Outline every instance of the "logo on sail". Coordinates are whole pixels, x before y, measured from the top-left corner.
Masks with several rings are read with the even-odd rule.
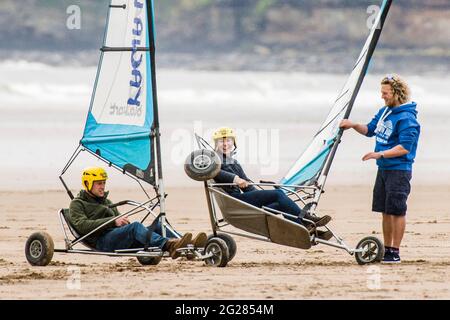
[[[131,73],[129,83],[129,93],[126,107],[120,106],[120,107],[114,104],[110,106],[110,115],[119,115],[131,117],[140,117],[142,113],[142,87],[144,83],[143,78],[143,61],[146,55],[141,51],[137,51],[138,47],[142,47],[143,43],[142,39],[144,34],[144,25],[142,17],[144,10],[143,11],[144,3],[138,0],[134,0],[134,8],[135,13],[133,21],[131,33],[132,33],[131,47],[132,49],[130,59]]]

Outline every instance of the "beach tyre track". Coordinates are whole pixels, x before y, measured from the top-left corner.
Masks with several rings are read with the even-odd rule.
[[[45,266],[49,264],[53,256],[54,250],[54,243],[51,237],[48,233],[44,232],[36,232],[31,235],[27,240],[25,247],[25,252],[26,258],[29,263],[34,266]]]

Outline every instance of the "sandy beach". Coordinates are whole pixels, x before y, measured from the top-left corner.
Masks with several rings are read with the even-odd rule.
[[[401,265],[380,265],[359,266],[353,257],[343,251],[321,245],[316,246],[306,251],[235,236],[238,247],[237,256],[224,268],[207,267],[202,261],[191,262],[184,259],[166,259],[156,266],[141,266],[136,259],[63,254],[55,253],[52,262],[47,267],[31,267],[24,258],[24,246],[27,238],[33,231],[46,231],[53,237],[56,248],[62,248],[64,244],[56,213],[59,208],[68,205],[68,196],[61,191],[0,191],[2,219],[0,226],[0,299],[425,299],[450,299],[450,213],[446,205],[450,187],[446,186],[426,187],[414,186],[409,203],[408,223],[403,244]],[[333,216],[330,226],[353,247],[364,236],[375,235],[382,239],[379,215],[370,212],[371,186],[344,186],[330,185],[321,200],[320,212]],[[169,188],[167,215],[170,221],[181,232],[211,231],[203,190],[199,188]],[[137,199],[135,190],[112,190],[111,195],[112,200],[127,199]]]
[[[419,108],[422,133],[414,169],[413,190],[409,202],[408,223],[401,254],[402,265],[358,266],[354,257],[341,250],[319,245],[307,251],[236,237],[239,252],[226,268],[209,268],[202,262],[164,260],[158,266],[142,267],[136,259],[56,254],[48,267],[32,267],[25,261],[24,248],[27,237],[35,231],[46,231],[51,234],[58,249],[64,246],[57,213],[59,208],[68,206],[68,199],[57,178],[81,138],[96,68],[70,69],[25,63],[17,70],[14,65],[2,63],[0,69],[9,83],[1,82],[0,156],[0,299],[307,299],[437,299],[450,298],[450,211],[448,204],[450,170],[449,134],[448,87],[450,77],[410,76]],[[181,232],[211,231],[204,193],[199,183],[189,179],[183,169],[183,161],[194,148],[193,133],[197,132],[209,140],[213,129],[227,124],[239,132],[239,152],[237,156],[251,178],[278,181],[301,153],[323,121],[347,75],[314,74],[199,72],[162,70],[159,74],[159,96],[161,104],[162,156],[168,199],[168,219]],[[380,217],[370,212],[372,187],[376,172],[376,164],[361,162],[362,155],[373,149],[373,141],[351,133],[345,136],[338,152],[319,207],[320,212],[332,215],[331,228],[344,238],[348,245],[354,246],[365,236],[375,235],[382,239]],[[356,121],[368,121],[379,107],[379,75],[368,76],[358,98],[352,118]],[[108,185],[113,200],[142,200],[142,192],[120,174],[110,169]],[[76,192],[83,167],[104,164],[82,155],[66,174],[68,185]],[[27,96],[22,95],[25,85]]]
[[[287,2],[277,1],[188,1],[168,2],[137,1],[111,2],[109,11],[98,1],[85,1],[81,20],[81,6],[65,2],[23,5],[9,0],[1,8],[4,51],[0,56],[0,300],[133,300],[137,299],[176,300],[184,304],[184,300],[289,300],[450,299],[450,113],[448,25],[450,5],[435,1],[394,4],[386,0],[379,6],[336,1]],[[328,225],[352,250],[364,237],[377,237],[383,242],[381,215],[371,212],[372,190],[377,170],[375,162],[362,156],[374,150],[375,141],[348,130],[341,137],[337,120],[348,118],[355,123],[368,124],[382,107],[393,101],[380,81],[388,76],[399,102],[415,102],[420,130],[417,151],[408,148],[412,135],[403,134],[398,140],[414,158],[412,192],[408,201],[407,227],[400,250],[401,264],[389,265],[378,263],[361,266],[347,251],[320,244],[304,250],[236,235],[237,253],[225,268],[210,267],[204,261],[167,258],[153,266],[142,266],[135,257],[109,257],[102,255],[55,253],[49,265],[42,267],[30,266],[25,256],[25,243],[33,232],[48,232],[57,249],[67,249],[58,211],[69,206],[70,201],[61,184],[77,193],[82,184],[80,175],[85,167],[102,166],[107,170],[109,197],[114,203],[127,199],[140,202],[148,200],[137,184],[155,181],[161,194],[168,193],[166,213],[171,225],[181,233],[212,233],[203,184],[188,177],[183,168],[190,153],[201,147],[197,135],[213,144],[219,139],[212,134],[220,127],[231,127],[235,136],[233,154],[251,180],[325,185],[325,192],[318,203],[317,214],[333,217]],[[377,122],[378,143],[389,143],[404,127],[395,109]],[[396,90],[404,86],[393,75],[398,73],[411,87],[411,95]],[[306,182],[291,182],[293,170]],[[143,214],[131,217],[131,222],[142,220]],[[386,19],[392,20],[380,38]],[[326,148],[332,142],[336,147],[328,154]],[[294,235],[285,227],[283,235]],[[81,244],[73,249],[85,249]]]

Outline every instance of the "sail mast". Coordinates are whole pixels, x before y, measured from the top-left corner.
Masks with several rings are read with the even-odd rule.
[[[393,0],[383,0],[380,12],[378,13],[369,35],[349,77],[323,124],[305,150],[290,169],[281,181],[282,184],[291,185],[314,185],[320,190],[315,197],[316,201],[320,198],[320,194],[324,187],[325,182],[335,156],[339,144],[343,135],[343,131],[338,127],[341,121],[348,118],[360,89],[365,76],[367,73],[370,61],[372,57],[381,34],[382,30]]]
[[[389,11],[393,0],[385,0],[381,9],[382,10],[379,25],[376,29],[373,37],[368,49],[363,68],[361,72],[356,86],[353,93],[347,109],[343,119],[348,119],[352,110],[355,101],[361,87],[364,79],[368,71],[369,65],[374,52],[378,43],[380,37]],[[340,129],[335,142],[325,166],[322,175],[327,177],[336,153],[338,147],[344,132],[344,130]]]
[[[368,48],[363,67],[359,75],[357,83],[353,92],[343,119],[348,119],[352,110],[355,101],[361,87],[366,74],[367,74],[370,62],[379,40],[382,30],[393,0],[384,0],[380,13],[381,15],[379,21],[377,20],[379,25],[377,26]],[[316,208],[324,189],[325,183],[337,150],[344,132],[343,128],[339,130],[331,150],[325,162],[325,164],[319,176],[317,183],[318,188],[319,188],[315,194],[313,202],[312,201],[311,211],[315,211]]]
[[[163,176],[162,167],[159,122],[156,76],[156,61],[155,56],[156,52],[155,39],[155,28],[154,13],[153,0],[146,0],[147,10],[147,15],[149,38],[150,43],[149,44],[151,54],[150,55],[152,88],[153,96],[153,113],[154,119],[152,133],[154,138],[156,153],[157,172],[156,173],[157,186],[158,186],[157,190],[160,202],[160,212],[162,216],[161,226],[165,225],[165,194]],[[165,236],[165,228],[162,228],[163,236]]]

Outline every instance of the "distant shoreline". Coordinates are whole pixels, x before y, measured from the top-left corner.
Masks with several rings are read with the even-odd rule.
[[[322,52],[312,53],[306,51],[302,52],[295,50],[283,50],[272,52],[263,50],[258,53],[237,51],[224,53],[205,52],[201,53],[189,53],[157,51],[157,67],[164,69],[207,71],[241,71],[264,72],[296,72],[342,74],[348,74],[352,68],[359,51],[355,50],[351,52]],[[396,51],[380,49],[376,51],[369,72],[382,74],[388,72],[404,74],[437,75],[447,75],[450,71],[450,52],[435,50],[423,51]],[[52,66],[78,66],[82,67],[97,66],[100,55],[100,50],[80,51],[76,52],[60,51],[13,51],[1,51],[0,56],[0,61],[13,61],[17,60],[42,63]]]

